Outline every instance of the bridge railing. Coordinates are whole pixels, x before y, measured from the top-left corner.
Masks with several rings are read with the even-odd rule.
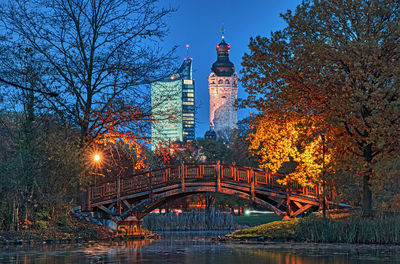
[[[278,180],[283,179],[285,175],[274,174],[262,169],[251,168],[234,165],[228,165],[219,163],[209,164],[185,164],[183,163],[175,166],[170,166],[162,169],[152,170],[125,177],[119,177],[114,180],[98,185],[91,185],[88,200],[93,203],[110,199],[120,196],[130,195],[136,193],[144,192],[169,185],[187,182],[210,181],[217,181],[218,175],[221,182],[229,182],[237,184],[243,184],[247,186],[251,185],[257,187],[267,188],[275,190],[289,191],[296,194],[314,196],[319,196],[319,186],[313,188],[307,187],[303,187],[293,181],[287,186],[278,183]]]
[[[273,174],[267,170],[252,168],[245,167],[233,165],[224,165],[221,165],[222,180],[231,182],[249,184],[253,181],[256,187],[262,187],[277,190],[287,191],[285,190],[289,189],[292,193],[301,194],[299,195],[318,196],[319,194],[319,186],[311,187],[303,187],[296,182],[292,182],[288,185],[282,185],[277,181],[284,179],[285,176],[280,174]]]

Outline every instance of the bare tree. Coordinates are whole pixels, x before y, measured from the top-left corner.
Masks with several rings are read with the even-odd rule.
[[[133,121],[135,128],[140,130],[140,121],[149,117],[149,101],[149,97],[143,90],[143,85],[159,79],[166,75],[169,70],[173,70],[171,66],[174,48],[167,50],[160,47],[159,42],[167,33],[165,17],[175,10],[168,8],[160,8],[156,0],[14,0],[0,8],[2,31],[8,33],[9,41],[23,43],[38,54],[37,59],[45,70],[41,77],[41,90],[59,93],[58,98],[45,97],[48,107],[80,130],[81,146],[83,147],[105,134],[122,128]],[[137,132],[127,131],[130,137],[138,137]]]

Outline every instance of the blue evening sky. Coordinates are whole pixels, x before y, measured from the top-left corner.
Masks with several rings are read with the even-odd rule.
[[[205,132],[209,129],[209,109],[208,78],[211,66],[216,61],[216,45],[221,41],[221,34],[220,30],[223,23],[225,30],[225,41],[231,45],[230,59],[234,64],[240,77],[242,57],[248,50],[249,39],[258,35],[269,36],[272,31],[280,30],[286,26],[280,15],[289,9],[294,10],[301,0],[188,0],[167,0],[174,7],[179,7],[178,11],[167,20],[170,28],[170,33],[163,45],[172,46],[176,45],[180,46],[177,54],[182,61],[186,54],[185,44],[190,44],[189,56],[193,58],[193,76],[195,80],[195,97],[197,109],[196,114],[196,138],[203,137]],[[249,111],[241,109],[238,114],[238,121],[249,115]],[[239,84],[238,98],[246,97],[243,87]],[[165,4],[166,0],[160,1]]]

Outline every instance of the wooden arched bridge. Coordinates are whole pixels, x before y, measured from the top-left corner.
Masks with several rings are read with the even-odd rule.
[[[321,205],[321,187],[307,188],[302,187],[295,183],[290,183],[286,187],[276,182],[284,175],[272,174],[265,170],[218,163],[212,164],[181,164],[161,169],[149,171],[127,177],[118,177],[117,179],[90,186],[87,195],[86,206],[90,211],[97,210],[102,210],[113,218],[122,220],[130,216],[140,219],[167,201],[196,193],[215,192],[232,195],[250,200],[267,208],[282,217],[295,217],[306,211],[317,211]],[[333,194],[327,194],[327,199],[331,200]]]

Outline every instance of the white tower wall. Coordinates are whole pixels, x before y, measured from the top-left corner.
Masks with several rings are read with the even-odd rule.
[[[237,98],[238,84],[238,76],[235,72],[232,76],[218,76],[214,73],[211,73],[208,79],[209,83],[210,109],[210,124],[214,129],[217,134],[217,137],[222,138],[228,140],[232,130],[237,128],[237,110],[235,104]]]

